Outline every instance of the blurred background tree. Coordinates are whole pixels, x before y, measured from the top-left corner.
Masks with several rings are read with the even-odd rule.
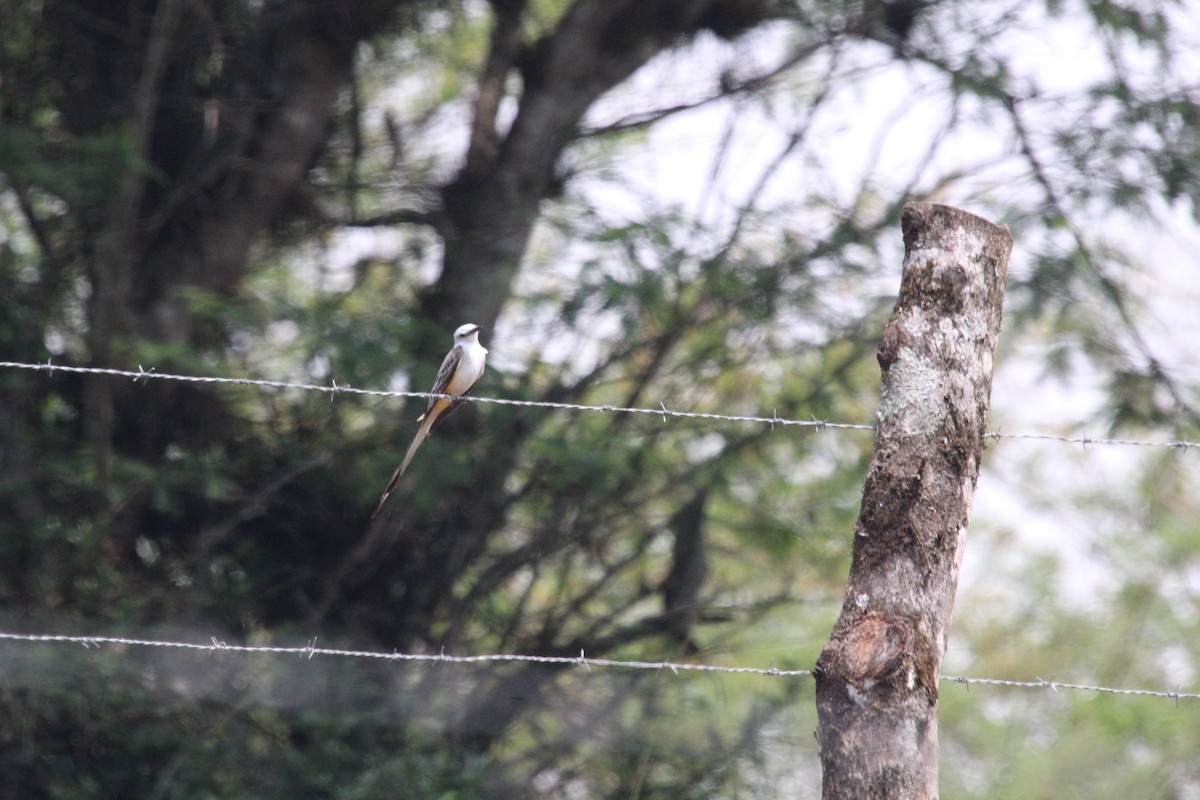
[[[662,0],[482,1],[6,0],[0,7],[0,354],[4,359],[425,390],[458,323],[479,322],[493,357],[477,395],[868,422],[878,397],[874,347],[899,281],[898,209],[913,197],[950,201],[1011,225],[1017,241],[994,409],[1001,424],[1063,422],[1167,439],[1197,439],[1196,392],[1175,302],[1195,301],[1194,283],[1173,284],[1171,236],[1194,236],[1200,150],[1194,20],[1176,4]],[[474,404],[457,414],[424,449],[382,523],[368,517],[411,432],[420,404],[308,393],[4,370],[0,375],[0,594],[6,626],[25,629],[347,644],[358,649],[605,656],[803,667],[813,662],[839,606],[869,435]],[[477,797],[813,796],[819,786],[807,685],[758,679],[571,673],[545,667],[466,670],[133,653],[78,653],[5,645],[0,783],[9,797]],[[1198,598],[1195,453],[1095,454],[1002,443],[986,468],[969,559],[990,569],[965,585],[949,662],[977,674],[1168,686],[1195,678]],[[1166,702],[945,692],[943,755],[947,795],[1056,796],[1086,780],[1090,796],[1181,796],[1200,787],[1196,729]]]

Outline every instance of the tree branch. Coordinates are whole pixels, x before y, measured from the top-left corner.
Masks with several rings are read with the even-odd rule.
[[[777,78],[807,59],[830,43],[829,37],[803,45],[773,68],[751,77],[735,81],[722,81],[719,91],[695,101],[673,105],[668,107],[626,116],[612,123],[597,127],[582,129],[578,138],[589,138],[648,127],[658,122],[681,113],[703,107],[719,100],[759,91],[774,82]]]
[[[1200,420],[1200,413],[1194,408],[1173,379],[1165,372],[1130,312],[1122,289],[1108,274],[1079,229],[1036,152],[1030,135],[1019,110],[1020,99],[1007,93],[1002,100],[1012,120],[1022,152],[1029,164],[1035,179],[1042,188],[1054,212],[1062,221],[1074,240],[1079,251],[1097,279],[1102,295],[1114,309],[1132,341],[1134,348],[1146,362],[1149,375],[1167,390],[1175,404],[1194,421]]]
[[[426,211],[415,209],[397,209],[368,217],[348,219],[343,219],[327,214],[322,214],[321,219],[324,223],[338,227],[361,228],[386,227],[400,225],[417,225],[430,227],[440,232],[445,221],[438,212]]]
[[[527,0],[508,0],[493,3],[495,22],[490,39],[488,54],[480,77],[478,90],[474,104],[470,137],[463,172],[474,174],[481,172],[494,160],[499,144],[499,133],[496,126],[499,107],[505,95],[505,83],[522,46],[521,21]]]

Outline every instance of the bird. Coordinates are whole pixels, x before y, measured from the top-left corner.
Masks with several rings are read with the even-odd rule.
[[[479,341],[480,326],[472,323],[460,325],[454,333],[454,345],[442,362],[433,386],[426,411],[417,420],[420,425],[402,461],[382,495],[372,517],[377,516],[391,493],[395,488],[421,445],[436,423],[444,419],[464,402],[461,397],[468,394],[483,374],[488,351]],[[437,395],[455,395],[450,398]]]

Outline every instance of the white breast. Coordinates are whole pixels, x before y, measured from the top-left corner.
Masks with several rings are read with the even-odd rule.
[[[477,341],[464,343],[462,359],[454,376],[447,387],[446,394],[462,394],[470,390],[483,374],[488,350]]]

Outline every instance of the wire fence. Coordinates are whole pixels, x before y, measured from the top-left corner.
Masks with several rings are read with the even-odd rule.
[[[452,396],[426,392],[361,389],[332,381],[329,385],[297,383],[259,379],[184,375],[158,372],[153,368],[147,370],[139,365],[137,371],[107,368],[60,365],[49,362],[37,364],[20,362],[0,361],[0,369],[17,369],[44,372],[52,375],[56,372],[101,375],[129,378],[136,381],[162,380],[209,384],[227,384],[272,389],[284,389],[321,392],[330,395],[331,399],[340,394],[392,398],[431,398]],[[477,403],[603,413],[626,413],[674,418],[801,427],[819,430],[851,430],[874,431],[875,425],[812,419],[784,418],[773,412],[771,416],[722,414],[669,409],[661,401],[658,408],[595,405],[501,398],[468,395],[457,399]],[[1013,433],[994,431],[985,434],[985,438],[993,440],[1033,440],[1082,445],[1143,447],[1181,449],[1200,448],[1200,442],[1185,440],[1158,441],[1028,432]]]
[[[315,639],[305,646],[269,646],[229,644],[214,637],[207,643],[186,642],[118,637],[47,634],[28,634],[0,632],[0,640],[28,643],[77,644],[90,649],[108,645],[151,648],[175,649],[197,652],[294,656],[304,659],[323,657],[370,659],[395,662],[412,662],[460,664],[491,664],[513,662],[581,667],[590,672],[594,668],[661,671],[669,671],[677,675],[683,672],[699,672],[776,677],[812,677],[813,670],[728,666],[666,661],[634,661],[589,657],[582,651],[578,656],[545,656],[510,654],[461,655],[384,652],[317,647]],[[976,686],[991,686],[1024,689],[1045,689],[1053,692],[1074,691],[1101,694],[1151,697],[1179,701],[1200,700],[1200,692],[1120,688],[1043,679],[1019,680],[957,676],[942,676],[942,682]]]
[[[633,661],[588,657],[583,651],[577,656],[545,656],[510,654],[458,655],[387,652],[317,647],[315,639],[303,647],[245,645],[229,644],[214,637],[209,643],[200,643],[119,637],[48,634],[27,634],[0,632],[0,640],[29,643],[72,643],[95,649],[105,645],[243,654],[260,654],[306,658],[323,657],[374,659],[387,661],[462,664],[489,664],[516,662],[582,667],[587,670],[602,668],[680,672],[700,672],[783,677],[812,677],[812,670],[769,667],[737,667],[669,661]],[[340,394],[392,398],[427,398],[445,396],[427,392],[362,389],[334,382],[324,385],[258,379],[170,374],[139,366],[136,371],[106,368],[0,361],[0,368],[37,371],[52,375],[56,372],[114,376],[140,381],[161,380],[208,384],[226,384],[272,389],[322,392],[334,397]],[[739,415],[686,411],[667,408],[663,403],[657,408],[593,405],[475,396],[461,398],[469,402],[587,412],[639,414],[675,418],[804,427],[819,430],[833,429],[874,431],[875,425],[771,416]],[[988,686],[1162,698],[1175,701],[1200,699],[1200,693],[1175,690],[1130,689],[1043,679],[1023,680],[942,676],[942,682],[976,686]],[[1200,441],[1155,441],[1034,433],[1009,433],[996,431],[987,433],[985,438],[1035,440],[1085,445],[1105,445],[1186,449],[1200,447]]]

